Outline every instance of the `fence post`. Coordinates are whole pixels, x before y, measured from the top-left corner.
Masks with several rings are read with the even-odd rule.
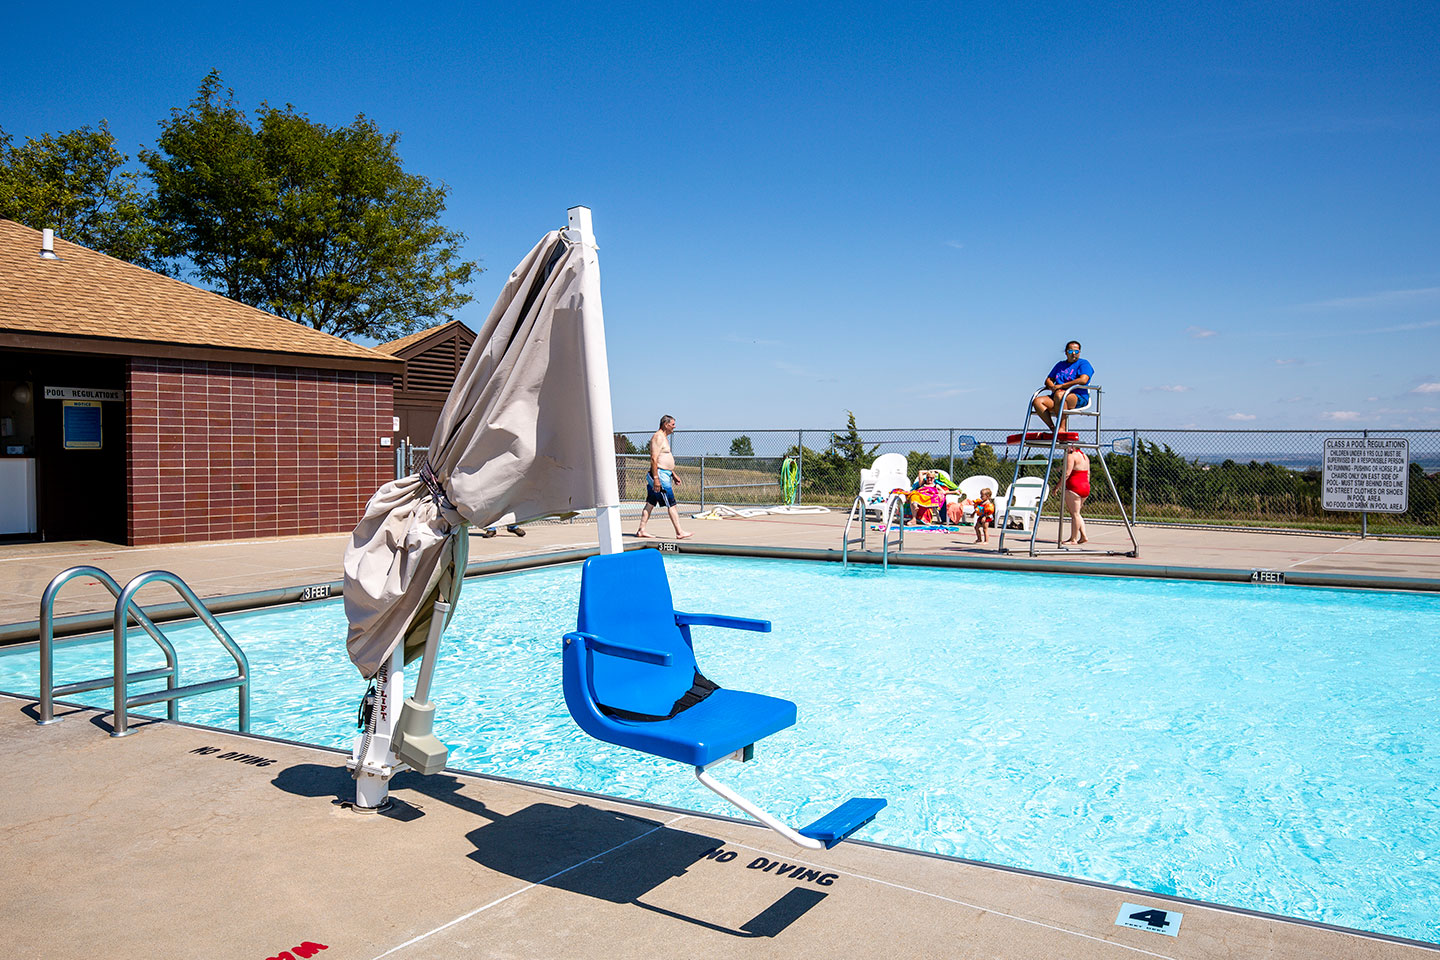
[[[404,476],[402,469],[405,457],[405,448],[406,440],[403,438],[396,443],[394,454],[395,462],[395,479],[397,480]]]
[[[703,513],[705,506],[705,456],[703,452],[700,456],[700,502],[701,510]]]
[[[1132,487],[1131,520],[1132,524],[1138,523],[1138,460],[1139,456],[1138,431],[1132,428]]]
[[[797,432],[797,471],[796,494],[795,503],[799,506],[803,501],[803,429]]]
[[[955,432],[954,428],[949,428],[949,464],[948,473],[953,483],[954,477],[955,441]]]
[[[1368,512],[1362,510],[1361,515],[1362,524],[1361,531],[1361,536],[1362,540],[1366,539],[1368,531]],[[1362,438],[1368,439],[1368,429],[1362,429]]]

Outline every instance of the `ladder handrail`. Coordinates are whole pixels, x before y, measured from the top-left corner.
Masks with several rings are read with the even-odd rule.
[[[860,522],[860,530],[859,545],[861,550],[865,550],[866,512],[866,503],[863,494],[857,494],[852,504],[850,513],[847,519],[842,538],[842,568],[848,567],[848,548],[851,542],[850,533],[851,525],[858,514]]]
[[[54,717],[54,696],[105,688],[113,684],[116,678],[99,678],[55,687],[53,669],[54,625],[53,610],[55,600],[62,586],[79,576],[95,577],[117,600],[122,592],[117,582],[103,570],[90,565],[80,565],[64,570],[52,579],[42,594],[39,623],[40,689],[40,717],[37,723],[44,726],[58,721]],[[178,684],[179,674],[175,650],[153,621],[137,606],[133,612],[137,622],[161,649],[168,665],[164,670],[127,674],[125,683],[167,678],[167,688],[172,689]],[[170,720],[178,720],[178,702],[171,700],[167,712]]]
[[[904,497],[897,493],[891,493],[885,503],[885,508],[882,515],[884,530],[882,534],[882,569],[888,570],[888,561],[890,546],[890,530],[898,529],[896,552],[903,551],[904,527]]]
[[[898,528],[896,552],[903,551],[904,525],[903,502],[904,498],[898,493],[890,493],[880,507],[882,531],[882,568],[887,570],[890,547],[889,531],[893,528]],[[851,526],[858,516],[860,524],[860,534],[858,541],[861,550],[865,550],[865,536],[868,519],[867,510],[868,504],[863,495],[857,495],[852,504],[842,537],[842,569],[848,566],[848,547],[853,541],[850,536]]]
[[[175,574],[161,570],[152,570],[137,576],[128,583],[118,598],[115,607],[113,633],[115,680],[114,712],[111,737],[120,737],[129,735],[127,708],[165,700],[173,705],[179,697],[212,692],[233,687],[237,689],[238,705],[238,730],[243,733],[249,732],[249,663],[244,653],[185,582]],[[162,582],[173,586],[193,612],[230,653],[237,666],[237,676],[128,697],[120,678],[127,668],[128,614],[140,611],[134,603],[134,596],[139,589],[153,582]]]

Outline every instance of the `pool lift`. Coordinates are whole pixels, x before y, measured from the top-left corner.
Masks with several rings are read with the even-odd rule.
[[[756,693],[721,688],[702,675],[697,664],[691,630],[695,625],[769,633],[770,621],[719,615],[676,612],[659,551],[646,549],[589,558],[583,566],[577,629],[563,636],[563,690],[568,709],[579,726],[596,739],[693,766],[699,783],[795,844],[810,849],[831,848],[871,821],[887,802],[879,798],[852,798],[802,829],[793,829],[711,775],[710,769],[728,760],[751,761],[756,742],[795,724],[798,710],[793,702]]]
[[[1066,386],[1059,400],[1058,409],[1064,410],[1066,400],[1077,388],[1089,391],[1088,399],[1065,412],[1065,417],[1093,417],[1092,425],[1076,432],[1047,431],[1031,432],[1031,420],[1035,415],[1034,400],[1050,390],[1046,386],[1034,391],[1027,406],[1021,432],[1007,437],[1007,443],[1019,448],[1009,495],[1007,495],[997,548],[1001,554],[1016,552],[1006,546],[1006,534],[1014,535],[1009,529],[1009,521],[1015,498],[1016,482],[1021,481],[1025,466],[1041,466],[1045,467],[1034,519],[1028,530],[1028,552],[1030,556],[1072,553],[1138,557],[1139,553],[1132,518],[1127,514],[1104,456],[1104,446],[1101,442],[1101,387],[1091,384]],[[1044,516],[1045,502],[1053,488],[1051,482],[1058,456],[1063,456],[1065,445],[1073,445],[1094,455],[1091,463],[1098,462],[1130,540],[1131,550],[1088,550],[1078,547],[1067,547],[1060,543],[1064,526],[1064,496],[1057,497],[1057,532],[1055,548],[1040,548],[1040,522]],[[1026,450],[1045,450],[1043,455],[1026,455]]]
[[[515,270],[448,396],[427,457],[439,457],[440,468],[422,462],[418,474],[392,481],[375,494],[346,554],[346,609],[352,625],[347,645],[355,665],[373,682],[361,706],[361,724],[348,765],[357,780],[355,810],[375,813],[387,807],[389,779],[405,768],[428,774],[444,769],[448,752],[434,735],[429,691],[441,636],[453,612],[468,559],[467,522],[486,526],[506,504],[524,503],[527,516],[544,516],[589,497],[596,508],[600,554],[584,564],[577,630],[563,636],[563,686],[567,706],[583,731],[606,742],[691,764],[700,783],[791,841],[809,849],[830,848],[870,821],[885,804],[884,799],[853,799],[797,831],[712,777],[708,770],[724,760],[750,761],[757,741],[796,723],[794,703],[754,693],[721,689],[698,673],[690,627],[713,626],[769,632],[769,621],[674,612],[662,559],[653,549],[624,552],[619,527],[619,500],[597,254],[588,207],[569,210],[570,228],[542,240]],[[535,409],[529,421],[513,415],[506,397],[537,398],[540,382],[520,381],[522,369],[533,369],[532,378],[578,378],[588,436],[572,429],[576,419],[552,406]],[[549,476],[535,481],[498,452],[526,451]],[[421,658],[415,693],[402,704],[405,663]],[[588,459],[589,471],[563,468],[563,464]],[[491,429],[492,418],[500,418],[508,430]]]

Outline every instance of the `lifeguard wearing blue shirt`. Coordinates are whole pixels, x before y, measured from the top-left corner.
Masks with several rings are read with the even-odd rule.
[[[1066,412],[1087,401],[1090,393],[1083,386],[1089,383],[1094,373],[1092,365],[1080,357],[1081,346],[1079,342],[1072,340],[1065,345],[1065,358],[1055,364],[1044,382],[1050,393],[1037,396],[1033,402],[1035,411],[1051,430],[1056,430],[1055,413],[1060,412],[1060,431],[1066,431]],[[1064,396],[1064,410],[1060,411],[1060,398]],[[1069,394],[1065,390],[1074,387]]]

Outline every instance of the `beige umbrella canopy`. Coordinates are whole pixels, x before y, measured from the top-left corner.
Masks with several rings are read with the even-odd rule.
[[[476,340],[443,407],[427,455],[418,472],[385,484],[371,499],[346,551],[344,592],[350,659],[365,678],[373,677],[403,639],[407,664],[421,654],[436,599],[453,602],[458,596],[468,553],[468,525],[486,526],[595,507],[595,470],[590,420],[576,402],[585,381],[586,348],[583,318],[587,288],[598,298],[598,276],[586,283],[587,258],[581,245],[552,230],[516,266]]]

